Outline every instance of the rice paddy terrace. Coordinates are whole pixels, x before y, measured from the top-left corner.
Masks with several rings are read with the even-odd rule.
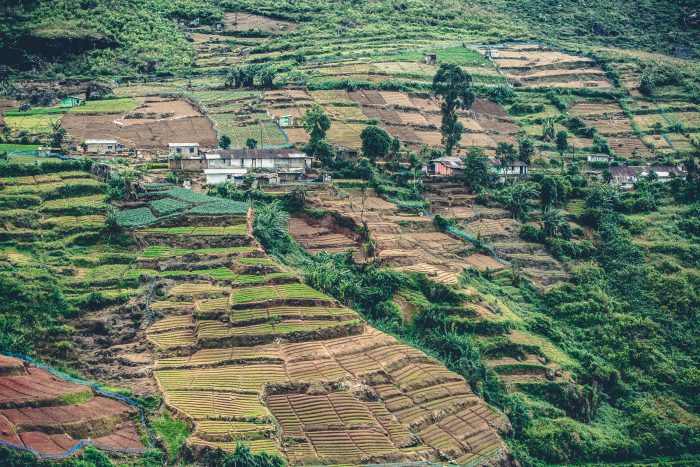
[[[464,380],[431,358],[364,324],[357,314],[335,300],[307,286],[268,257],[250,236],[241,233],[232,247],[231,239],[205,233],[207,248],[191,249],[192,236],[144,229],[136,233],[148,246],[132,267],[142,270],[157,270],[161,272],[150,305],[154,318],[145,333],[156,349],[154,377],[169,409],[193,423],[194,429],[188,441],[194,448],[215,447],[234,449],[237,440],[247,441],[253,450],[281,454],[293,463],[357,463],[452,459],[460,463],[504,458],[505,448],[497,432],[507,428],[507,420],[477,398]],[[195,217],[182,218],[178,229],[212,228],[238,222],[226,216],[217,218]],[[193,270],[221,271],[195,276]]]

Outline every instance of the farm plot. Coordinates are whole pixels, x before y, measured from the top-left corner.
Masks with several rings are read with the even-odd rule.
[[[583,88],[608,88],[613,87],[605,73],[594,60],[590,58],[557,51],[536,46],[522,46],[520,47],[502,48],[498,51],[500,57],[492,59],[509,81],[524,86],[549,86]]]
[[[156,120],[125,125],[120,125],[115,121],[121,118],[122,114],[105,114],[67,113],[62,120],[62,125],[66,130],[72,143],[78,145],[88,139],[114,139],[130,148],[149,149],[166,149],[169,143],[197,142],[203,147],[214,147],[218,146],[218,140],[210,122],[203,115],[174,119]]]
[[[224,30],[233,31],[240,31],[259,30],[269,34],[276,35],[297,30],[299,25],[292,22],[274,19],[259,15],[239,12],[233,13],[225,13]]]
[[[352,310],[341,308],[335,300],[299,282],[235,288],[215,286],[212,281],[182,282],[171,275],[176,284],[151,306],[162,318],[146,330],[149,340],[164,340],[172,347],[162,346],[153,372],[168,408],[194,421],[195,430],[187,442],[196,446],[215,446],[232,451],[237,440],[244,440],[254,448],[280,453],[292,462],[345,462],[437,460],[434,448],[428,445],[413,446],[416,433],[422,426],[414,417],[433,417],[437,420],[470,406],[483,407],[463,380],[418,350],[399,344],[396,340],[363,324]],[[146,261],[162,259],[166,261],[188,254],[188,268],[197,271],[213,268],[212,256],[155,244],[142,254]],[[348,381],[351,385],[374,378],[394,388],[395,393],[381,396],[370,404],[352,394],[338,389],[337,382]],[[277,265],[269,257],[239,257],[230,258],[233,268],[251,279],[277,275],[268,272]],[[160,228],[184,237],[199,232],[208,233],[220,227],[190,225]],[[413,403],[414,418],[400,412],[398,398]],[[395,206],[377,198],[376,207]],[[311,383],[320,385],[311,392],[304,389]],[[184,344],[189,349],[200,349],[193,353],[177,346]],[[255,345],[237,345],[247,339]],[[260,339],[269,339],[270,344],[260,345]],[[194,199],[175,198],[188,203]],[[225,254],[221,247],[214,253]]]
[[[365,128],[360,124],[350,124],[338,121],[334,121],[330,129],[327,134],[327,138],[332,142],[336,144],[351,148],[357,148],[361,147],[360,136],[361,131]]]
[[[15,358],[0,356],[0,440],[23,448],[35,450],[43,455],[60,454],[66,453],[80,442],[92,438],[97,445],[105,449],[127,449],[136,454],[145,450],[135,426],[130,420],[136,416],[136,409],[120,401],[95,395],[89,386],[66,381],[44,370]]]
[[[240,126],[237,117],[233,114],[214,114],[213,117],[217,124],[217,129],[220,134],[229,136],[232,141],[232,147],[237,148],[245,148],[247,139],[253,138],[258,142],[258,147],[266,148],[275,147],[287,147],[290,143],[282,130],[277,124],[270,122],[262,122],[258,124]]]
[[[275,364],[253,364],[237,365],[233,364],[211,368],[166,370],[156,370],[154,373],[158,382],[167,393],[184,390],[232,392],[233,387],[236,392],[253,394],[257,394],[264,383],[283,381],[285,377],[283,365]]]
[[[607,139],[611,149],[618,155],[628,158],[647,158],[652,156],[651,152],[638,137],[630,136],[627,137],[623,136],[609,136]]]

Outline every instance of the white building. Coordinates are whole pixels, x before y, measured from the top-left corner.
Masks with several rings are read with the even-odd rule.
[[[177,156],[188,157],[197,155],[199,151],[199,143],[168,143],[170,157]]]
[[[86,152],[89,154],[95,154],[99,155],[119,153],[123,152],[125,150],[125,146],[119,143],[115,140],[105,140],[89,139],[85,140]]]
[[[600,162],[609,163],[613,161],[613,157],[609,155],[605,154],[589,154],[587,157],[587,161],[590,162]]]
[[[247,173],[247,169],[243,168],[205,168],[203,172],[206,178],[206,184],[211,185],[218,184],[227,181],[232,181],[238,184],[242,183],[244,178]]]
[[[622,189],[633,189],[635,184],[640,180],[648,177],[651,172],[655,173],[659,182],[668,182],[677,177],[682,177],[687,174],[681,167],[673,166],[629,166],[625,167],[612,167],[609,169],[612,176],[611,183],[617,185]]]
[[[251,172],[269,174],[270,183],[303,179],[307,169],[311,167],[312,157],[298,150],[293,149],[251,149],[229,150],[214,150],[205,154],[206,165],[204,170],[208,184],[219,183],[226,180],[242,181],[245,174]]]

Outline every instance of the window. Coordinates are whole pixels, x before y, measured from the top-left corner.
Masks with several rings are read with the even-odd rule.
[[[190,154],[194,153],[194,148],[192,147],[189,148],[189,152]]]

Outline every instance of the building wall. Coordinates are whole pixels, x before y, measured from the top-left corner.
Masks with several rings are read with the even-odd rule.
[[[196,171],[200,171],[206,168],[206,159],[183,159],[179,160],[171,159],[169,161],[169,168],[173,170]]]
[[[196,155],[198,152],[198,148],[194,146],[189,147],[169,147],[169,154],[172,156],[178,155],[187,156]]]
[[[87,152],[93,154],[103,154],[114,153],[118,152],[119,146],[118,144],[93,143],[92,143],[87,145]]]
[[[441,163],[435,163],[434,165],[435,169],[435,173],[436,175],[440,175],[449,176],[453,174],[453,169],[449,167],[448,167]]]
[[[306,168],[309,164],[309,159],[304,158],[284,159],[260,158],[236,158],[234,159],[211,159],[207,162],[209,168],[243,167],[248,169],[261,168],[273,169],[286,168]]]

